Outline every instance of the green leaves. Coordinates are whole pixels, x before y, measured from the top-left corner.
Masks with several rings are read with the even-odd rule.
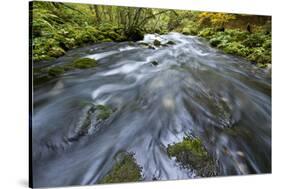
[[[216,32],[211,28],[207,28],[199,32],[199,36],[207,38],[212,46],[216,47],[224,51],[225,53],[237,55],[244,57],[248,60],[257,64],[262,65],[261,67],[266,67],[265,64],[271,64],[271,35],[264,32],[259,32],[251,33],[243,31],[236,29],[228,29],[223,32]]]

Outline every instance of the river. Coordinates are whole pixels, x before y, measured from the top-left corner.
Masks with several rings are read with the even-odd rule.
[[[66,64],[80,57],[96,58],[98,66],[91,69],[70,71],[42,85],[34,86],[33,99],[32,140],[33,175],[34,187],[95,184],[114,166],[114,158],[119,151],[133,152],[138,165],[142,167],[143,181],[149,181],[155,178],[159,180],[184,179],[199,177],[194,171],[180,167],[176,161],[168,156],[166,150],[168,144],[181,141],[186,134],[200,139],[209,153],[216,159],[220,167],[220,175],[239,175],[271,172],[271,78],[267,70],[260,69],[242,58],[226,54],[212,47],[203,39],[192,36],[187,36],[177,33],[170,33],[166,35],[146,34],[143,41],[135,42],[109,42],[85,46],[68,51],[65,55],[52,61],[48,65],[61,65]],[[108,119],[101,122],[92,121],[86,135],[77,135],[91,108],[91,104],[100,104],[109,106],[114,110]],[[144,43],[152,44],[156,38],[163,44],[172,40],[175,44],[149,48]]]

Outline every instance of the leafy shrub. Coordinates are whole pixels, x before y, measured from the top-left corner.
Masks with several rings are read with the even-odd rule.
[[[211,28],[206,28],[204,29],[199,32],[199,36],[202,37],[209,38],[215,34],[215,31]]]

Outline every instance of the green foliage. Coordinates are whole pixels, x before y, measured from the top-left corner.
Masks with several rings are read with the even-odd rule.
[[[260,66],[272,63],[271,62],[271,35],[263,32],[251,33],[243,31],[236,29],[228,29],[223,32],[215,32],[211,28],[207,28],[202,30],[199,34],[201,36],[207,38],[212,46],[217,47],[222,50],[226,53],[232,54],[244,57],[248,60],[253,62],[257,64],[262,68],[267,66]]]
[[[75,60],[72,65],[76,68],[83,69],[92,68],[90,67],[94,67],[98,64],[96,64],[96,60],[95,59],[87,58],[81,58],[76,60]]]
[[[197,138],[193,139],[187,137],[181,142],[170,145],[168,145],[167,152],[170,157],[174,156],[178,162],[180,162],[184,167],[188,167],[193,169],[197,171],[197,173],[201,176],[211,176],[216,175],[216,166],[213,159],[212,158],[208,153],[204,147],[200,139]]]
[[[253,16],[219,13],[188,11],[139,8],[94,5],[51,2],[41,2],[35,1],[33,5],[32,13],[33,17],[32,28],[32,37],[33,59],[36,63],[41,60],[46,60],[58,57],[64,55],[67,50],[89,43],[130,41],[142,40],[145,33],[155,33],[163,34],[172,31],[180,32],[186,35],[197,35],[205,38],[209,40],[211,45],[220,49],[227,53],[242,56],[255,63],[264,65],[265,64],[271,63],[271,21],[270,17]],[[160,42],[154,40],[155,46],[161,46]],[[78,64],[79,68],[88,68],[88,66]],[[246,28],[250,22],[250,29]],[[249,22],[245,23],[244,18]]]
[[[268,36],[263,34],[264,33],[254,33],[250,35],[242,42],[245,46],[253,48],[256,47],[261,47],[266,40],[267,40]]]
[[[231,20],[235,19],[236,17],[235,15],[231,14],[221,13],[203,12],[198,15],[198,19],[199,23],[204,25],[209,24],[210,24],[215,27],[219,27],[223,26],[223,25]]]
[[[249,49],[245,47],[245,46],[238,42],[228,42],[230,43],[225,43],[227,44],[223,46],[219,46],[222,47],[223,51],[229,54],[232,54],[241,56],[246,57],[248,55],[249,51]]]
[[[215,34],[213,33],[215,33],[213,28],[206,28],[202,30],[197,34],[201,37],[203,37],[208,38],[213,35]]]
[[[122,41],[126,40],[121,30],[117,32],[118,29],[116,25],[108,23],[101,23],[97,25],[94,21],[94,16],[88,5],[61,3],[39,2],[33,2],[33,8],[32,12],[33,16],[32,29],[33,45],[32,43],[33,51],[33,60],[35,61],[46,60],[64,55],[65,51],[87,43],[92,43],[110,41]]]
[[[129,153],[123,153],[118,155],[121,156],[112,169],[99,183],[112,183],[129,182],[133,182],[140,181],[142,178],[141,171],[141,167],[137,165],[136,161],[133,154]]]
[[[252,49],[247,57],[247,59],[249,59],[251,61],[261,64],[266,64],[271,63],[271,51],[269,51],[265,49],[262,47],[257,47],[259,48],[254,48]],[[265,66],[261,66],[259,67],[263,67]]]

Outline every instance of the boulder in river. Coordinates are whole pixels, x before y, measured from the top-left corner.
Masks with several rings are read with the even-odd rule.
[[[176,157],[176,161],[180,163],[183,167],[188,168],[190,168],[196,171],[198,175],[205,177],[208,176],[212,176],[216,175],[216,167],[215,162],[205,149],[200,139],[197,138],[193,139],[186,137],[185,137],[183,141],[175,144],[168,145],[167,151],[169,156],[172,157]]]
[[[155,39],[153,43],[155,47],[156,46],[157,47],[161,46],[161,42],[159,40]]]
[[[79,59],[78,59],[73,62],[73,66],[76,68],[85,69],[89,68],[94,67],[97,65],[96,62],[96,60],[95,59],[87,58],[81,58]]]
[[[112,183],[129,182],[133,182],[140,181],[142,178],[141,172],[142,168],[137,164],[133,153],[123,152],[119,154],[118,154],[116,160],[117,158],[116,163],[106,176],[99,182],[102,183]]]

